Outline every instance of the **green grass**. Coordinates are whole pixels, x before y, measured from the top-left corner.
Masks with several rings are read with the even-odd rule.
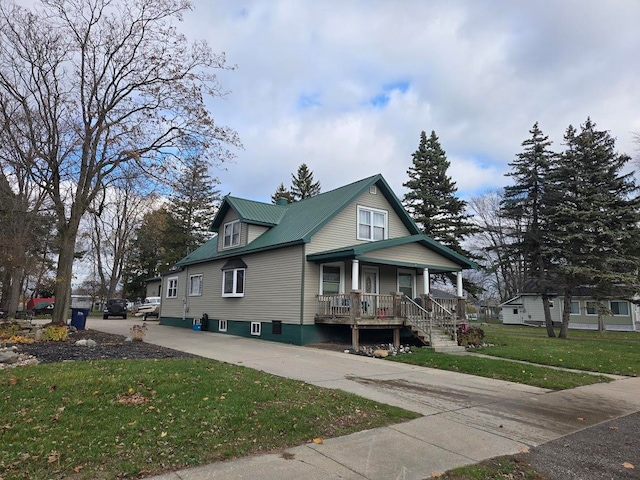
[[[165,359],[140,361],[116,360],[39,365],[0,371],[0,479],[101,479],[143,476],[299,445],[317,438],[333,437],[416,418],[418,414],[373,402],[344,392],[319,388],[308,384],[206,359]]]
[[[412,349],[412,354],[388,357],[389,360],[396,361],[427,367],[459,372],[473,375],[519,383],[555,390],[574,388],[579,386],[611,381],[607,377],[592,374],[568,372],[535,365],[528,365],[496,359],[486,358],[475,355],[453,355],[442,353],[437,353],[425,348]]]
[[[443,480],[497,480],[514,479],[545,480],[548,478],[538,472],[523,459],[515,456],[503,456],[490,459],[474,465],[466,466],[453,469],[438,477]]]
[[[569,339],[547,338],[545,328],[492,326],[482,326],[485,333],[485,342],[496,346],[482,348],[479,353],[500,357],[526,361],[534,363],[602,373],[635,376],[640,374],[640,334],[633,332],[606,332],[601,334],[593,331],[569,331]]]

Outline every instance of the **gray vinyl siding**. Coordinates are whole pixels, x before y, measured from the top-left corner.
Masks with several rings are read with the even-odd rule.
[[[162,289],[161,280],[153,280],[155,281],[147,282],[146,289],[146,297],[153,297],[162,296]]]
[[[410,264],[423,264],[440,267],[450,268],[454,270],[460,270],[459,265],[433,251],[426,248],[419,244],[413,243],[374,251],[366,254],[366,258],[374,258],[383,261],[400,262]]]
[[[586,312],[586,308],[587,302],[594,301],[590,298],[586,298],[582,297],[580,298],[575,298],[572,300],[580,302],[580,314],[570,314],[570,323],[589,325],[593,325],[597,326],[598,322],[598,315],[588,315]],[[628,303],[629,315],[605,315],[604,317],[605,325],[633,325],[632,315],[634,306],[631,302],[625,301]],[[626,300],[613,300],[616,301],[624,301]]]
[[[250,243],[261,235],[269,229],[268,227],[256,225],[247,225],[247,241],[246,239],[247,244]]]
[[[306,253],[310,254],[345,246],[368,242],[357,239],[358,220],[357,215],[357,207],[362,206],[387,211],[388,215],[388,238],[395,238],[409,236],[409,232],[379,189],[376,195],[367,192],[363,193],[358,199],[346,207],[315,234],[307,247]]]
[[[302,266],[302,246],[288,248],[241,256],[242,260],[248,265],[245,274],[245,297],[233,298],[222,298],[222,267],[228,259],[187,266],[179,275],[178,299],[163,299],[162,315],[169,317],[182,317],[182,299],[187,298],[187,318],[199,318],[206,312],[210,319],[240,321],[265,321],[280,320],[284,323],[300,324],[300,309]],[[203,273],[203,296],[186,296],[189,276]]]

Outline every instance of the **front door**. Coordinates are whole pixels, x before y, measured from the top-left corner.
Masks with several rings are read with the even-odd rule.
[[[373,267],[363,266],[362,269],[361,290],[363,294],[362,301],[362,313],[368,315],[373,315],[376,310],[376,306],[378,301],[377,295],[379,294],[379,272],[377,267]]]

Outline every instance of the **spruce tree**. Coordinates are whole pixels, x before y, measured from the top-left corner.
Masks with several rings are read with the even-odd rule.
[[[170,197],[171,208],[170,213],[180,227],[183,238],[183,247],[179,250],[182,256],[186,255],[197,248],[211,238],[209,227],[217,211],[220,193],[214,186],[218,183],[217,179],[212,179],[208,172],[209,164],[198,156],[193,156],[187,160],[183,170],[179,177],[173,184],[173,193]]]
[[[320,182],[314,182],[313,173],[308,169],[307,165],[304,163],[299,166],[296,174],[292,174],[292,184],[290,192],[293,201],[300,201],[320,193],[321,189]]]
[[[279,199],[286,199],[289,204],[293,201],[292,197],[292,193],[285,187],[283,183],[282,182],[271,197],[272,203],[276,204]]]
[[[515,184],[505,187],[501,205],[501,216],[508,220],[511,225],[511,237],[515,240],[509,246],[508,257],[513,261],[518,261],[521,255],[525,267],[526,274],[524,281],[527,287],[532,287],[542,296],[547,333],[549,337],[555,337],[551,315],[549,298],[550,288],[547,272],[549,267],[545,247],[546,218],[545,213],[545,199],[547,178],[555,155],[549,148],[552,142],[542,132],[536,122],[530,131],[531,137],[522,143],[523,151],[517,155],[515,160],[509,164],[512,170],[506,175],[513,178]],[[522,284],[521,291],[526,287]]]
[[[560,337],[565,338],[568,332],[573,288],[587,285],[600,306],[606,298],[634,295],[640,286],[637,275],[640,265],[638,242],[640,238],[640,200],[637,194],[638,189],[633,178],[633,172],[622,173],[631,157],[615,152],[615,140],[605,131],[597,131],[595,123],[588,118],[578,133],[572,126],[568,126],[564,138],[567,147],[555,167],[551,169],[549,189],[550,208],[547,226],[549,237],[548,244],[554,271],[564,290],[564,307]]]
[[[406,171],[410,179],[402,185],[410,190],[404,195],[403,202],[406,209],[425,234],[436,240],[460,254],[471,258],[475,257],[460,245],[463,240],[477,231],[471,220],[471,215],[466,213],[466,202],[456,197],[457,189],[456,184],[447,173],[450,164],[435,132],[428,138],[423,130],[420,137],[419,149],[412,154],[412,166]],[[465,288],[472,293],[478,290],[476,286],[467,283]]]

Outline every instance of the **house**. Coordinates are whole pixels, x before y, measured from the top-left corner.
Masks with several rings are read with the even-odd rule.
[[[504,325],[544,325],[545,321],[542,298],[539,293],[523,293],[501,304],[502,320]],[[569,328],[575,329],[598,330],[598,318],[597,303],[589,293],[589,288],[577,288],[572,296]],[[605,305],[609,310],[610,314],[604,316],[605,329],[615,331],[634,331],[638,329],[638,306],[629,299],[613,298],[605,301]],[[560,325],[562,319],[564,296],[550,295],[550,302],[551,318],[555,325]]]
[[[304,345],[351,335],[354,346],[358,344],[359,330],[375,329],[392,330],[396,344],[411,318],[423,339],[432,333],[426,330],[425,319],[436,312],[453,316],[456,310],[464,315],[462,284],[462,269],[476,268],[473,262],[422,234],[382,176],[376,175],[289,205],[286,201],[270,204],[226,196],[210,228],[218,235],[178,262],[175,270],[163,275],[161,324],[191,328],[207,315],[202,327],[210,331]],[[457,297],[445,305],[430,297],[430,274],[454,271],[457,275]]]

